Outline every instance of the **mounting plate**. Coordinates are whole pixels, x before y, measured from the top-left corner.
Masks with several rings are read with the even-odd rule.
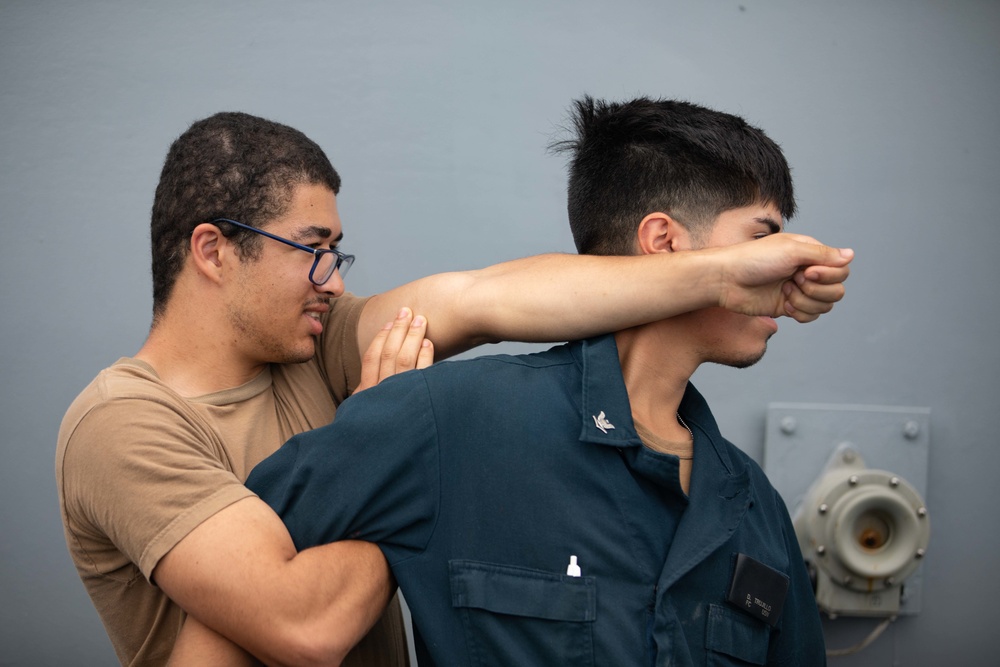
[[[888,471],[906,480],[926,500],[930,435],[930,412],[929,408],[795,403],[771,403],[768,407],[763,458],[763,467],[771,482],[781,495],[792,516],[812,483],[820,474],[834,449],[848,442],[863,458],[869,468]],[[901,614],[914,614],[920,612],[923,564],[919,569],[906,580]],[[933,554],[933,539],[929,551]]]

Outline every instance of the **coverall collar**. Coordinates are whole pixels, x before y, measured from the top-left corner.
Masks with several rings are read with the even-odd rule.
[[[679,548],[671,548],[660,582],[659,590],[665,590],[730,538],[752,503],[753,491],[747,466],[730,456],[716,422],[705,400],[693,385],[688,383],[679,411],[695,437],[695,455],[691,483],[691,501],[682,516],[674,542]],[[643,446],[633,424],[630,405],[619,362],[617,346],[613,334],[585,340],[574,346],[573,353],[582,368],[582,387],[581,442],[620,448]]]

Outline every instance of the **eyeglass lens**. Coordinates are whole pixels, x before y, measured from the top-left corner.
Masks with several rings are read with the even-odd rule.
[[[312,272],[312,280],[317,284],[324,284],[333,275],[334,271],[338,269],[338,263],[341,279],[345,277],[354,259],[352,256],[344,256],[343,259],[335,252],[325,252],[317,256],[316,264]]]

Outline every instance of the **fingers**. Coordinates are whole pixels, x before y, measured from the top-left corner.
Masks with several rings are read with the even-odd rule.
[[[414,317],[412,311],[408,308],[402,308],[393,323],[381,352],[379,378],[381,380],[397,373],[416,368],[417,360],[426,331],[426,318],[419,316]]]
[[[810,298],[804,294],[799,286],[790,281],[783,285],[783,293],[784,297],[783,308],[786,315],[801,323],[811,322],[832,309],[834,303]]]
[[[825,276],[819,280],[810,279],[805,276],[809,271],[797,273],[793,278],[794,283],[805,296],[812,300],[832,304],[842,299],[845,293],[844,281],[847,277],[846,271],[840,276]]]
[[[830,311],[835,303],[844,298],[845,288],[842,280],[827,282],[810,280],[805,277],[805,272],[800,271],[794,276],[792,281],[787,281],[782,287],[784,299],[784,309],[787,314],[800,322],[809,322],[814,320],[820,315]]]
[[[424,338],[421,343],[421,346],[419,351],[415,368],[419,369],[426,368],[434,363],[434,350],[432,341],[428,338]]]
[[[786,314],[800,322],[810,322],[832,309],[834,304],[842,299],[845,293],[844,283],[850,275],[849,263],[854,259],[854,252],[850,249],[826,246],[809,237],[793,235],[794,240],[799,242],[796,247],[801,264],[804,268],[797,271],[790,280],[781,285],[784,298],[783,308]]]
[[[825,245],[811,237],[794,234],[782,234],[784,238],[796,241],[796,252],[799,266],[844,267],[854,259],[854,250],[847,248],[837,248]]]
[[[797,283],[801,284],[806,281],[810,281],[814,283],[830,285],[830,284],[843,283],[849,277],[850,271],[849,265],[845,264],[844,265],[835,267],[819,265],[815,266],[810,266],[799,272],[795,277]]]
[[[383,327],[374,337],[362,357],[362,361],[361,380],[355,390],[355,393],[371,387],[380,381],[379,377],[381,354],[387,338],[393,324],[392,322],[388,322]]]
[[[362,366],[361,381],[356,391],[360,391],[374,385],[392,375],[416,368],[425,368],[433,363],[433,346],[430,340],[426,338],[427,321],[422,315],[414,317],[410,308],[403,308],[399,312],[395,320],[387,323],[375,336],[362,358]]]

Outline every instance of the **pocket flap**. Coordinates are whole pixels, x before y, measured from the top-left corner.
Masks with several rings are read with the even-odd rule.
[[[539,570],[466,560],[449,561],[452,602],[453,607],[482,609],[495,613],[562,621],[591,622],[596,619],[596,582],[594,577],[573,577]]]
[[[752,664],[763,665],[767,662],[767,654],[770,636],[770,627],[764,623],[740,612],[719,605],[711,604],[709,612],[706,641],[706,649],[737,658]]]

